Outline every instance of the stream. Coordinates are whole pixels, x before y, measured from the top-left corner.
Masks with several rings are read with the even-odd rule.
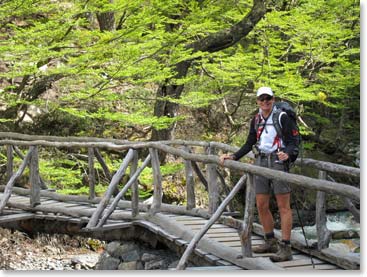
[[[357,223],[350,212],[336,212],[338,213],[328,214],[327,217],[327,228],[334,233],[345,234],[350,234],[351,238],[332,239],[329,246],[345,254],[352,253],[359,253],[360,243],[360,237],[359,239],[360,231],[360,223]],[[311,226],[304,226],[304,230],[307,238],[311,243],[313,240],[317,240],[316,225]],[[297,227],[293,229],[293,231],[302,235],[303,235],[301,227]],[[355,237],[358,233],[358,238]]]

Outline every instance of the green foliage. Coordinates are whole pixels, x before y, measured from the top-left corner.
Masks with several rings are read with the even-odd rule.
[[[184,165],[180,163],[167,163],[165,164],[160,166],[161,174],[163,176],[168,176],[173,175],[180,171],[184,168]],[[146,167],[142,172],[139,178],[139,181],[143,184],[149,187],[151,187],[153,183],[153,181],[152,168],[148,167]]]
[[[269,6],[269,11],[253,30],[232,47],[210,53],[195,51],[186,46],[211,34],[227,29],[243,19],[252,6],[252,0],[187,1],[177,0],[131,1],[125,0],[61,1],[39,0],[2,1],[0,8],[0,124],[2,129],[41,134],[63,135],[81,135],[149,139],[151,127],[160,130],[176,124],[188,133],[178,134],[187,139],[194,137],[193,131],[201,132],[200,137],[209,140],[222,140],[226,131],[232,144],[241,145],[245,140],[249,125],[248,121],[256,110],[254,92],[259,85],[272,86],[277,98],[286,100],[301,108],[299,113],[310,128],[300,125],[302,135],[314,135],[343,143],[359,144],[360,80],[360,33],[359,2],[352,0],[308,0],[294,1],[286,7]],[[60,157],[41,161],[41,171],[52,184],[61,188],[82,188],[80,177],[87,165],[80,161],[76,170],[62,170],[67,164],[65,156],[59,153]],[[178,115],[155,117],[154,110],[157,100],[168,100],[180,107]],[[175,97],[157,98],[156,92],[163,85],[185,85],[182,94]],[[101,31],[96,14],[113,12],[115,28]],[[183,61],[192,61],[187,74],[177,79],[176,64]],[[40,109],[39,115],[26,114],[32,118],[27,122],[21,120],[22,115],[30,106]],[[151,184],[148,168],[140,179],[145,184]],[[109,168],[117,169],[121,161],[107,159]],[[202,124],[203,128],[186,128],[189,122],[192,126]],[[226,100],[227,110],[225,114],[222,100]],[[199,113],[201,119],[190,123]],[[309,141],[309,148],[314,148],[314,142]],[[272,5],[278,1],[267,1]],[[231,124],[226,116],[231,116]]]
[[[64,186],[69,188],[59,189],[56,191],[61,194],[72,195],[89,195],[89,187],[85,187],[87,186],[77,188],[69,187],[66,185]],[[99,197],[103,196],[107,189],[107,187],[108,186],[99,184],[95,186],[95,191],[97,198],[99,195]]]
[[[41,158],[39,166],[40,175],[44,178],[50,182],[50,186],[59,190],[62,190],[66,188],[78,188],[85,189],[82,186],[82,180],[81,175],[79,170],[72,170],[72,166],[76,163],[65,159],[49,160],[45,160]],[[64,167],[67,166],[67,168]]]

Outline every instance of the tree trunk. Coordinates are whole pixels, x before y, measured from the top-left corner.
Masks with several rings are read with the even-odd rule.
[[[97,13],[97,18],[100,29],[100,31],[111,31],[115,30],[115,17],[114,12],[103,12],[101,13]],[[113,0],[108,1],[111,3],[113,3]]]
[[[212,53],[222,50],[234,45],[249,33],[256,25],[266,13],[265,0],[253,0],[253,7],[243,19],[229,28],[207,36],[190,44],[186,45],[186,48],[191,49],[195,52],[199,51]],[[159,87],[157,91],[157,97],[158,99],[155,104],[154,115],[158,117],[166,116],[171,118],[176,116],[178,107],[178,105],[165,100],[161,100],[158,98],[168,96],[174,98],[179,98],[181,95],[185,85],[168,85],[170,80],[166,80],[166,82]],[[173,133],[175,125],[174,124],[167,128],[158,130],[153,128],[151,139],[152,141],[163,140],[169,140],[173,139]],[[185,77],[191,64],[192,60],[188,60],[176,64],[175,71],[176,69],[176,75],[172,78],[177,79]]]

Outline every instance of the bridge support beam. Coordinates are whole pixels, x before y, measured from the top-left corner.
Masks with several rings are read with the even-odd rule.
[[[185,160],[185,170],[186,186],[186,190],[187,204],[186,208],[189,210],[195,208],[196,206],[195,193],[194,182],[194,178],[192,164],[190,160]],[[191,151],[190,147],[186,146],[185,145],[184,149],[186,152],[191,153]]]
[[[95,192],[95,184],[96,182],[95,177],[94,158],[94,149],[91,147],[89,147],[88,150],[88,159],[89,177],[89,198],[90,200],[94,199],[96,195]]]
[[[39,172],[39,163],[38,148],[36,145],[31,156],[29,167],[30,169],[30,182],[31,186],[30,195],[30,207],[34,207],[40,204],[40,192],[41,188]]]
[[[209,213],[212,214],[218,209],[219,203],[219,193],[218,176],[215,163],[208,163],[207,166],[208,184],[209,204]],[[207,148],[207,154],[210,155],[215,155],[215,149],[212,145]]]
[[[154,188],[153,197],[153,201],[150,212],[152,214],[159,212],[161,207],[162,201],[163,192],[162,191],[162,178],[160,170],[160,163],[157,149],[151,148],[149,148],[149,152],[151,157],[151,162],[153,173],[153,182]]]
[[[13,146],[11,145],[6,145],[7,155],[7,181],[9,181],[13,174]]]
[[[317,244],[318,250],[324,249],[329,247],[329,243],[331,239],[331,233],[328,229],[326,225],[327,221],[326,212],[326,193],[321,191],[317,191],[316,206],[316,223],[317,237],[318,239]],[[319,171],[319,179],[325,180],[326,179],[327,175],[325,171]]]
[[[244,257],[252,257],[252,252],[251,237],[255,205],[255,190],[254,175],[252,174],[248,174],[248,180],[246,188],[246,200],[245,205],[244,218],[240,233],[240,237],[242,246],[242,253]]]

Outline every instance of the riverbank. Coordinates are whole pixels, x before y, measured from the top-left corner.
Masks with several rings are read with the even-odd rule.
[[[78,237],[71,237],[67,235],[57,234],[52,235],[44,234],[40,234],[32,238],[25,233],[17,231],[12,232],[8,229],[0,228],[0,270],[72,270],[93,269],[104,249],[104,242],[93,239]]]

